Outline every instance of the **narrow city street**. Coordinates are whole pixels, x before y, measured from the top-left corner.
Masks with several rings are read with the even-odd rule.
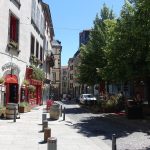
[[[72,101],[62,101],[62,102],[66,108],[66,114],[70,119],[72,123],[72,128],[77,129],[79,133],[87,137],[92,140],[95,144],[101,147],[101,140],[107,144],[111,147],[112,141],[111,142],[112,136],[112,134],[116,134],[117,138],[117,150],[150,150],[150,126],[149,121],[145,120],[129,120],[125,117],[123,116],[119,118],[115,118],[108,114],[96,114],[90,113],[87,109],[83,108],[82,109],[79,105]]]

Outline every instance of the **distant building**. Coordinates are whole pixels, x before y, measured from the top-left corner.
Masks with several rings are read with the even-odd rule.
[[[82,44],[86,45],[88,43],[89,39],[90,31],[92,30],[83,30],[83,31],[79,33],[79,48]]]
[[[61,95],[69,93],[68,92],[68,66],[62,66],[61,69]]]
[[[73,58],[69,58],[68,65],[68,94],[71,94],[69,95],[74,96],[74,92],[73,83],[73,71],[74,67],[73,62]]]
[[[80,65],[80,49],[78,49],[72,58],[69,59],[68,64],[68,93],[72,95],[72,97],[79,97],[79,96],[84,90],[84,85],[80,85],[78,78],[79,74],[79,72],[78,68]],[[83,30],[83,31],[79,33],[79,46],[80,48],[82,44],[86,45],[87,44],[89,40],[90,32],[92,30]]]
[[[61,53],[62,49],[61,42],[57,40],[53,40],[52,42],[52,46],[54,53],[54,57],[55,63],[52,70],[52,75],[51,90],[51,95],[52,93],[57,100],[61,99],[60,98],[61,86]]]
[[[74,97],[79,97],[79,96],[81,93],[81,84],[80,86],[78,78],[79,74],[79,68],[78,68],[80,65],[80,51],[79,50],[74,54],[73,61],[74,59],[73,63],[74,67],[73,74],[73,81],[74,93]]]

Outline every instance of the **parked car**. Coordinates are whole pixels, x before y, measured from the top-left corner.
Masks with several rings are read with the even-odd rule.
[[[96,103],[96,97],[95,97],[91,94],[81,94],[79,98],[80,103],[83,104],[92,104]]]

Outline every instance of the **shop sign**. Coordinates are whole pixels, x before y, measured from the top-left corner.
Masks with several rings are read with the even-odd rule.
[[[19,73],[20,73],[20,69],[15,63],[9,62],[5,64],[2,66],[2,71],[10,69]]]

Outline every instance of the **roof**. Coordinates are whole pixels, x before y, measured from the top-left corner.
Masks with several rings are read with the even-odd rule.
[[[77,50],[73,57],[75,58],[76,57],[80,54],[80,50]]]
[[[48,17],[48,21],[50,22],[48,22],[50,27],[51,37],[53,40],[54,32],[52,20],[50,9],[49,5],[43,2],[42,3],[43,8],[45,15],[49,16]]]
[[[53,40],[52,42],[52,46],[56,46],[61,47],[61,42],[58,40]]]

